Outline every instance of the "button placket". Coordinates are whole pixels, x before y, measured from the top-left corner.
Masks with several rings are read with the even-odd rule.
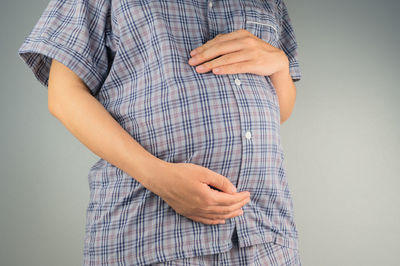
[[[245,135],[246,139],[250,140],[252,136],[251,133],[251,131],[247,130],[245,133]],[[241,86],[242,83],[241,82],[239,78],[237,76],[234,81],[237,86]]]
[[[235,74],[233,78],[234,86],[236,87],[234,90],[240,112],[240,117],[242,141],[242,160],[239,172],[239,177],[236,183],[236,187],[238,191],[242,191],[243,184],[247,185],[251,181],[251,177],[247,174],[253,157],[252,154],[253,148],[252,138],[253,138],[251,130],[250,130],[252,126],[250,122],[251,120],[251,104],[249,103],[250,95],[247,99],[246,92],[246,84],[243,84],[240,78],[240,74]],[[239,241],[243,243],[243,241],[247,241],[244,236],[242,236],[240,232],[243,231],[242,227],[246,224],[242,221],[243,217],[237,217],[238,224],[236,223],[238,233]]]

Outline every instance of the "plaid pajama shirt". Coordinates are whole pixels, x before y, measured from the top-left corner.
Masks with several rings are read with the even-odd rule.
[[[142,265],[207,256],[228,254],[233,247],[255,251],[254,247],[264,248],[263,252],[273,259],[274,251],[298,256],[298,233],[295,226],[292,198],[286,175],[283,146],[280,141],[280,112],[277,94],[269,77],[247,73],[218,75],[211,73],[198,73],[188,62],[190,51],[221,33],[227,33],[243,28],[270,44],[283,50],[288,55],[290,75],[294,81],[300,80],[301,74],[298,62],[297,45],[289,16],[283,0],[174,0],[51,0],[18,51],[20,56],[33,72],[38,81],[47,87],[51,58],[56,59],[72,70],[85,82],[92,94],[133,138],[156,157],[169,162],[184,162],[202,165],[228,178],[241,191],[248,190],[251,194],[251,201],[243,207],[244,215],[225,220],[227,224],[209,225],[194,221],[178,214],[157,195],[146,189],[133,177],[101,158],[89,170],[88,179],[90,198],[87,210],[84,245],[84,265]],[[285,261],[300,261],[293,257]]]

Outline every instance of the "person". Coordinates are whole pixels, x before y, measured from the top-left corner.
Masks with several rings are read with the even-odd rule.
[[[37,80],[48,89],[48,109],[77,139],[100,158],[89,170],[88,179],[90,198],[87,207],[83,256],[83,265],[218,265],[300,265],[298,246],[298,233],[294,219],[294,210],[284,162],[284,151],[280,139],[280,126],[292,114],[296,92],[295,82],[301,78],[296,39],[284,0],[137,1],[83,0],[51,0],[17,52],[33,72]]]

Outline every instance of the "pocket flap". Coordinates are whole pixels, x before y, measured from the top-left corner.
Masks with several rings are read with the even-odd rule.
[[[276,47],[278,46],[279,36],[279,24],[277,19],[272,11],[253,4],[246,4],[245,9],[245,29],[254,35],[263,40]]]

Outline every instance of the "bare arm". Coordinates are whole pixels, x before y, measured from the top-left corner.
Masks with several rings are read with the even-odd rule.
[[[157,176],[156,172],[167,166],[166,162],[152,155],[133,139],[110,114],[98,100],[91,95],[89,90],[83,82],[75,73],[58,61],[53,60],[50,69],[48,91],[48,106],[50,113],[63,123],[66,128],[82,143],[93,152],[99,156],[127,173],[136,179],[146,187],[150,189],[151,176]]]
[[[273,73],[270,78],[276,90],[278,97],[279,101],[280,109],[281,124],[287,120],[291,114],[293,110],[295,102],[296,96],[296,88],[294,83],[289,73],[289,69],[288,64],[283,70]]]

